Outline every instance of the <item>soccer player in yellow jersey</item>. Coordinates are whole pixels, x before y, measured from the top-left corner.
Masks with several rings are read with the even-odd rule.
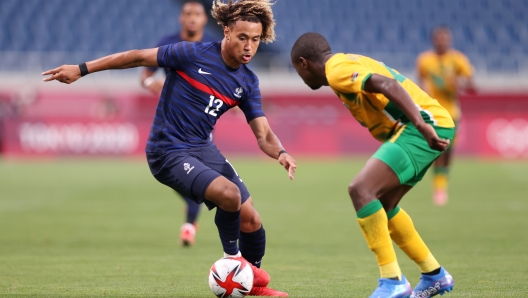
[[[333,54],[328,43],[324,37],[316,33],[307,33],[298,38],[291,51],[292,64],[305,83],[314,90],[324,86],[330,86],[354,117],[369,130],[372,136],[383,143],[348,187],[349,193],[357,213],[358,222],[370,249],[375,253],[381,274],[378,287],[370,297],[398,298],[403,297],[430,297],[452,290],[454,284],[452,276],[439,264],[417,232],[410,217],[398,204],[402,197],[418,182],[422,179],[427,170],[443,151],[447,149],[454,136],[455,124],[447,110],[411,81],[383,63],[364,56],[343,53]],[[413,289],[402,273],[397,261],[392,240],[419,266],[422,274],[419,284]]]
[[[450,114],[457,124],[461,116],[458,94],[463,91],[471,91],[475,89],[472,77],[473,73],[471,65],[468,58],[460,52],[451,48],[452,38],[449,28],[445,26],[436,26],[432,32],[432,36],[433,50],[426,51],[419,55],[416,62],[419,84],[430,96],[438,101]],[[434,170],[433,187],[434,191],[433,202],[440,207],[448,202],[447,184],[450,160],[452,155],[451,151],[452,145],[434,162]]]

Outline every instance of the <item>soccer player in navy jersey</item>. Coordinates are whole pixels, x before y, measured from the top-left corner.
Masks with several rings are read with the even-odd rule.
[[[260,41],[271,42],[275,39],[273,14],[270,0],[241,0],[234,2],[230,0],[228,4],[214,0],[212,14],[225,31],[222,42],[202,43],[182,42],[151,49],[135,50],[115,54],[77,65],[65,65],[42,73],[49,76],[44,81],[56,80],[60,82],[70,84],[89,73],[111,69],[122,69],[142,66],[151,67],[169,67],[170,71],[164,85],[146,148],[148,162],[152,173],[157,180],[199,203],[203,201],[211,209],[216,207],[215,222],[217,226],[225,257],[244,258],[251,263],[254,273],[254,282],[249,296],[288,296],[287,294],[267,287],[270,277],[260,266],[265,250],[265,234],[260,217],[254,207],[249,193],[243,182],[227,159],[221,154],[209,138],[211,132],[218,118],[230,108],[237,106],[243,111],[262,151],[279,162],[288,171],[290,179],[294,178],[296,162],[285,150],[271,129],[262,109],[258,78],[246,65],[256,53]]]
[[[158,41],[156,47],[172,44],[184,41],[193,42],[211,42],[219,40],[204,33],[204,28],[207,23],[207,18],[204,7],[200,2],[194,1],[190,1],[185,3],[182,7],[179,21],[182,27],[180,31],[175,34],[165,36]],[[183,198],[186,203],[186,219],[180,230],[180,244],[184,246],[189,246],[194,244],[197,227],[197,220],[201,205],[197,203],[189,197],[183,196]],[[156,79],[154,76],[159,67],[149,67],[143,69],[141,73],[141,80],[142,86],[158,96],[160,96],[163,88],[164,80]],[[164,68],[166,76],[170,72],[170,68]]]

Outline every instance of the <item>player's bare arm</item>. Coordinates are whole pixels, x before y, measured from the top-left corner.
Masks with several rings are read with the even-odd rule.
[[[396,80],[380,75],[374,74],[365,82],[364,91],[374,93],[380,93],[387,97],[391,101],[400,109],[402,110],[409,120],[421,133],[425,138],[431,148],[440,151],[444,151],[449,145],[450,141],[448,140],[440,139],[432,126],[425,123],[418,109],[409,95],[400,85]]]
[[[106,56],[92,61],[86,62],[87,73],[92,73],[112,69],[124,69],[142,66],[153,67],[158,67],[157,56],[158,48],[151,48],[153,49],[134,50],[118,53]],[[82,76],[80,65],[64,65],[42,73],[44,75],[51,75],[43,80],[46,82],[56,80],[63,83],[69,84],[74,82]]]
[[[249,122],[249,124],[257,140],[259,146],[261,150],[269,156],[273,158],[278,160],[281,165],[288,171],[290,180],[294,180],[295,172],[297,166],[295,160],[285,151],[278,138],[273,132],[268,122],[266,117],[258,117]]]

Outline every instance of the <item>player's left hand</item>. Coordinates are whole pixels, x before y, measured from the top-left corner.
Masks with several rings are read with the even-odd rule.
[[[293,180],[295,175],[296,168],[297,168],[295,160],[287,153],[284,153],[280,155],[278,159],[279,163],[287,170],[288,170],[290,180]]]
[[[431,148],[438,151],[445,151],[448,147],[450,143],[450,139],[442,139],[438,136],[436,132],[432,126],[427,124],[424,124],[423,126],[417,127],[426,140],[430,148]]]
[[[51,75],[51,76],[44,78],[43,81],[47,82],[51,81],[56,80],[62,83],[69,84],[74,82],[80,78],[81,74],[80,69],[78,65],[63,65],[56,68],[42,73],[42,75]]]

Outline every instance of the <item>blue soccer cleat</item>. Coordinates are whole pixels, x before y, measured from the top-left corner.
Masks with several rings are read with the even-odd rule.
[[[412,290],[411,286],[407,279],[402,275],[402,280],[400,281],[391,279],[383,278],[379,278],[379,285],[377,289],[373,292],[370,298],[408,298],[411,296]]]
[[[452,276],[442,267],[440,269],[440,273],[432,276],[422,274],[420,281],[414,289],[411,298],[426,298],[435,296],[439,294],[442,295],[446,292],[450,292],[454,286],[454,281]]]

